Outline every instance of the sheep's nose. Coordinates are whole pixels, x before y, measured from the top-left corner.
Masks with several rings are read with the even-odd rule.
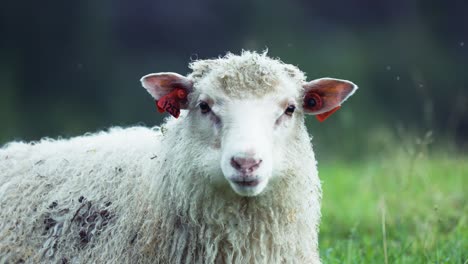
[[[248,158],[238,157],[232,157],[231,160],[231,165],[237,170],[242,173],[246,176],[250,176],[255,170],[257,170],[260,165],[262,161],[261,159]]]

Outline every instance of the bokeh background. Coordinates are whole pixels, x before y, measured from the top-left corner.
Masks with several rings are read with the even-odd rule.
[[[465,194],[468,190],[466,158],[468,143],[468,1],[461,0],[325,1],[292,0],[288,1],[262,0],[249,1],[189,0],[153,1],[104,0],[98,1],[9,1],[2,3],[0,11],[0,145],[12,140],[37,140],[43,137],[68,137],[116,126],[143,124],[150,126],[159,124],[164,116],[157,113],[151,98],[140,86],[139,77],[151,72],[170,71],[186,74],[190,60],[217,57],[229,51],[238,53],[243,49],[262,51],[268,48],[269,55],[298,66],[312,79],[327,76],[352,80],[361,88],[343,107],[326,122],[318,124],[313,117],[307,119],[319,161],[323,164],[324,198],[324,215],[321,250],[326,262],[353,262],[389,260],[412,261],[416,259],[397,258],[403,254],[424,256],[419,260],[442,262],[447,255],[449,263],[464,262],[467,257],[466,228],[456,229],[459,225],[466,225],[467,206]],[[447,238],[449,245],[456,253],[437,253],[439,233],[434,233],[435,239],[421,238],[421,246],[412,240],[406,244],[398,237],[391,238],[395,243],[382,244],[382,208],[387,208],[388,227],[402,230],[398,223],[412,223],[402,237],[423,232],[415,227],[430,214],[435,220],[433,208],[445,202],[454,216],[439,231],[456,234]],[[401,214],[401,191],[406,191],[409,199],[421,196],[415,207],[428,208],[415,219],[413,207],[407,208],[408,218]],[[366,246],[379,250],[374,257],[366,253]],[[363,224],[361,209],[369,215],[367,224]],[[377,240],[368,245],[364,233]],[[337,249],[336,241],[343,241],[343,253]],[[346,203],[340,208],[332,209],[341,201]],[[431,199],[439,194],[443,201]],[[360,192],[368,196],[355,196]]]

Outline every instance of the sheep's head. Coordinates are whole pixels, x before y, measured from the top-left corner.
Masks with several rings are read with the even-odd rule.
[[[342,103],[356,90],[357,86],[348,81],[329,78],[324,78],[306,82],[304,74],[296,67],[268,57],[264,54],[245,52],[239,56],[230,54],[220,59],[195,61],[190,65],[193,71],[189,76],[185,77],[175,73],[161,73],[145,75],[141,80],[142,84],[155,99],[160,112],[166,111],[177,118],[181,109],[187,109],[188,113],[181,122],[189,122],[194,140],[202,141],[206,148],[201,150],[200,155],[210,155],[208,167],[218,168],[219,175],[209,175],[225,183],[227,181],[235,192],[243,196],[254,196],[260,194],[267,186],[269,181],[281,176],[281,171],[287,169],[288,161],[288,149],[297,139],[297,133],[301,133],[304,123],[304,114],[312,114],[322,121],[339,108]]]

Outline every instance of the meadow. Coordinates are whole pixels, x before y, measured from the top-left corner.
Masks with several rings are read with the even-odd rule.
[[[392,146],[377,155],[353,162],[328,160],[318,164],[323,187],[322,221],[320,228],[320,252],[323,263],[468,263],[468,157],[462,154],[438,148],[433,149],[423,140],[389,144]]]

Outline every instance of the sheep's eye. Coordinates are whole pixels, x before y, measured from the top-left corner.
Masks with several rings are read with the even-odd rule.
[[[294,112],[296,107],[293,105],[289,105],[286,109],[284,113],[287,115],[292,116],[292,115]]]
[[[205,114],[211,111],[210,107],[209,107],[208,103],[204,102],[200,102],[199,106],[202,113]]]

